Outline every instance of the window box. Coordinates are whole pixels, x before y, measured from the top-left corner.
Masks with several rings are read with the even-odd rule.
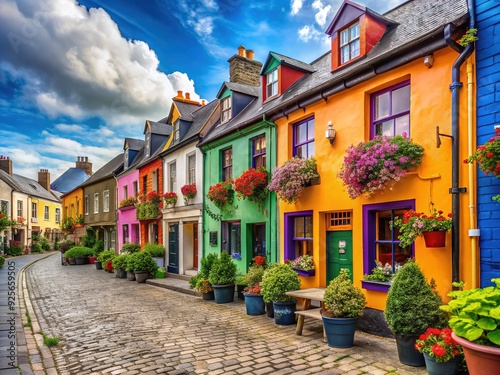
[[[124,212],[122,211],[126,211],[130,210],[135,209],[135,205],[130,205],[132,206],[119,207],[118,210]]]
[[[309,270],[304,270],[296,268],[293,268],[294,271],[300,276],[306,277],[315,276],[315,269]]]
[[[237,259],[241,259],[241,257],[242,257],[240,253],[232,253],[231,256],[232,258]]]
[[[362,288],[368,290],[378,291],[383,292],[388,292],[389,289],[392,283],[393,282],[385,282],[375,281],[365,280],[361,280],[362,282]]]

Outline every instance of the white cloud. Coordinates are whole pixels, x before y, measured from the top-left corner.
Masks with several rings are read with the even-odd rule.
[[[325,25],[327,18],[329,15],[331,9],[331,5],[324,6],[324,5],[321,0],[315,0],[312,5],[312,8],[317,10],[317,12],[315,15],[315,19],[318,25],[322,27]]]
[[[291,0],[291,12],[290,12],[293,16],[298,14],[303,5],[303,0]]]
[[[61,132],[76,133],[83,132],[85,129],[85,127],[81,125],[77,124],[68,124],[58,123],[60,124],[55,124],[54,126],[57,130]]]
[[[317,30],[316,30],[314,26],[310,26],[306,25],[299,29],[298,32],[298,36],[300,40],[306,43],[310,41],[311,39],[315,41],[319,41],[323,36],[324,35]]]

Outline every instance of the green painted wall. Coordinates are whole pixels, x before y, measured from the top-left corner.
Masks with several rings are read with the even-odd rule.
[[[222,217],[221,221],[215,220],[207,214],[206,210],[203,211],[203,254],[214,253],[218,254],[221,250],[222,232],[222,221],[241,221],[241,259],[233,259],[237,266],[240,273],[245,274],[253,255],[252,247],[251,228],[253,223],[266,223],[266,255],[268,262],[276,262],[278,254],[277,233],[276,198],[275,193],[270,193],[260,210],[255,203],[237,199],[235,194],[233,206],[237,207]],[[266,138],[266,168],[270,173],[276,166],[276,128],[273,122],[263,121],[259,123],[201,147],[205,153],[204,162],[204,196],[208,191],[210,186],[220,182],[222,178],[221,167],[221,151],[230,147],[233,149],[233,178],[237,178],[246,170],[251,167],[252,138],[265,134]],[[219,214],[220,210],[211,203],[205,195],[204,203],[212,212]],[[217,246],[210,245],[210,232],[217,232]]]

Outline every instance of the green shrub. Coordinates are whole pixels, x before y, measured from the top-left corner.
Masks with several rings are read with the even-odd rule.
[[[141,250],[139,244],[132,242],[127,243],[123,244],[121,251],[121,253],[133,253],[138,252]]]
[[[60,246],[60,243],[57,237],[56,238],[54,244],[54,250],[57,250],[55,251],[59,250]]]
[[[157,271],[159,267],[149,253],[143,251],[139,251],[141,252],[131,253],[127,261],[127,270],[134,272],[144,271],[148,272],[150,277],[155,277]]]
[[[50,251],[50,247],[51,248],[49,240],[45,237],[42,237],[39,242],[40,245],[43,251]]]
[[[92,248],[94,257],[95,256],[98,257],[100,253],[104,250],[104,242],[100,240],[96,240]]]
[[[2,268],[5,262],[5,258],[4,257],[0,255],[0,268]]]
[[[72,247],[76,246],[75,245],[75,242],[68,240],[64,240],[66,241],[62,241],[59,246],[59,251],[63,253],[64,253]]]
[[[244,280],[244,285],[247,286],[252,286],[261,283],[265,270],[264,266],[256,264],[253,264],[249,269],[246,275],[243,276]]]
[[[208,290],[207,283],[210,284],[208,281],[209,274],[213,264],[216,259],[218,258],[216,254],[211,253],[204,257],[200,261],[200,268],[198,273],[189,280],[189,288],[197,290],[203,292],[197,287],[200,287],[204,290]],[[206,283],[202,283],[204,280]]]
[[[7,254],[13,256],[18,256],[22,254],[23,249],[23,245],[18,241],[12,241],[11,245],[6,251]]]
[[[31,249],[32,253],[42,253],[42,249],[39,243],[32,243]]]
[[[117,254],[116,255],[115,251],[110,249],[111,250],[105,250],[100,253],[97,259],[99,261],[103,264],[104,264],[108,261],[112,261]]]
[[[386,307],[384,314],[387,322],[390,328],[396,335],[403,336],[417,336],[424,333],[428,327],[439,328],[447,327],[447,320],[443,311],[439,309],[442,304],[442,300],[438,293],[434,289],[433,283],[429,284],[419,266],[414,261],[409,261],[395,275],[387,296]]]
[[[126,254],[121,254],[114,257],[112,261],[113,267],[113,268],[118,269],[116,268],[122,269],[126,269],[127,262],[129,257],[130,257],[130,254],[124,253]]]
[[[86,230],[86,234],[82,237],[82,246],[93,248],[96,242],[96,235],[95,231],[91,228],[87,228]]]
[[[331,281],[325,290],[324,296],[325,316],[333,318],[357,318],[363,314],[363,310],[366,304],[366,299],[361,289],[353,285],[351,281],[349,271],[346,269],[341,269],[339,275]]]
[[[65,252],[64,256],[68,258],[85,257],[91,256],[93,253],[92,249],[82,246],[75,246]]]
[[[163,245],[154,243],[146,243],[144,247],[144,251],[149,253],[152,257],[159,257],[163,258],[165,255],[165,248]]]
[[[261,284],[262,295],[265,302],[293,302],[295,299],[286,295],[286,292],[300,289],[301,285],[301,281],[299,278],[297,273],[287,264],[277,264],[274,266],[268,267],[264,273]]]
[[[236,264],[232,261],[231,257],[226,251],[222,251],[217,259],[214,260],[210,270],[208,280],[211,285],[221,285],[234,284],[235,282],[237,272],[237,268]]]

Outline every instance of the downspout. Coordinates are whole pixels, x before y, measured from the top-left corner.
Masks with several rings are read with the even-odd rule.
[[[452,195],[452,211],[453,215],[452,222],[452,282],[459,282],[460,277],[459,270],[460,270],[459,263],[460,248],[459,237],[460,209],[460,198],[459,194],[467,190],[459,187],[459,122],[460,106],[459,95],[462,84],[460,81],[460,69],[467,58],[471,55],[474,50],[474,43],[469,43],[462,51],[454,63],[452,69],[452,82],[449,87],[452,93],[452,186],[449,191]],[[474,0],[468,0],[469,22],[469,28],[475,28],[475,17]],[[447,44],[456,50],[458,44],[448,35],[446,39]]]

